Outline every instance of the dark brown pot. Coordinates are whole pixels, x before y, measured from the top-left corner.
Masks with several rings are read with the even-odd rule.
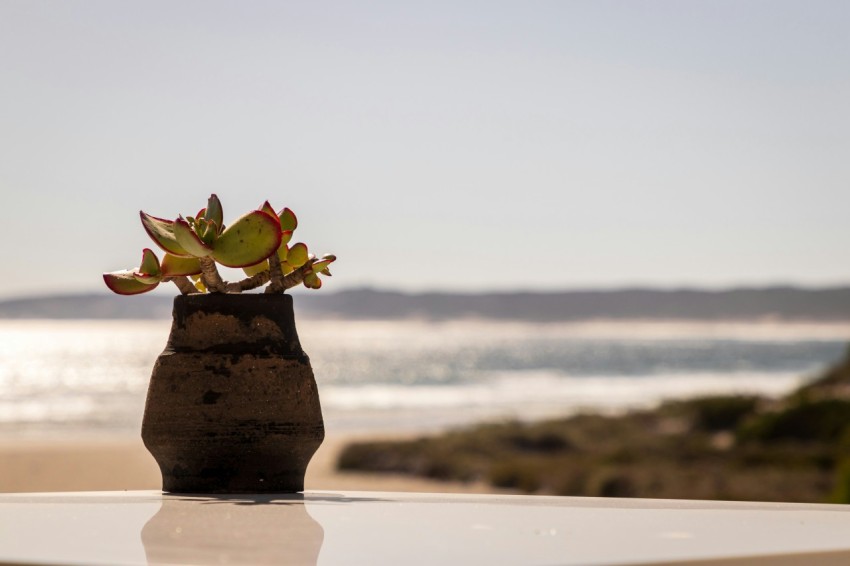
[[[316,384],[308,357],[300,347],[294,321],[291,295],[246,294],[179,295],[174,301],[173,322],[167,346],[154,365],[142,425],[142,440],[161,468],[164,491],[178,493],[289,493],[302,491],[307,463],[324,439],[324,427]]]

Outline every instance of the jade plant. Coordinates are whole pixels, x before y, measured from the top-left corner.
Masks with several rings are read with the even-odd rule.
[[[174,220],[161,219],[140,211],[142,226],[164,255],[161,261],[151,249],[145,248],[138,268],[103,274],[104,281],[111,290],[124,296],[150,292],[162,282],[173,282],[183,294],[206,293],[239,293],[266,285],[265,293],[283,293],[290,288],[303,283],[306,288],[317,289],[323,285],[319,275],[330,276],[329,265],[337,258],[333,255],[313,256],[304,243],[289,244],[298,225],[297,216],[287,207],[276,213],[267,200],[259,209],[248,212],[226,226],[223,221],[223,209],[218,197],[212,194],[206,207],[193,216],[179,216]],[[222,280],[217,264],[229,267],[242,268],[246,277],[240,281],[230,282]]]

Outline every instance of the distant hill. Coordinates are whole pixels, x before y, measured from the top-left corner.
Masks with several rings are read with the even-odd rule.
[[[786,320],[850,321],[850,287],[811,289],[788,287],[728,289],[719,291],[634,289],[583,291],[462,294],[458,293],[405,293],[367,289],[297,294],[296,311],[313,317],[355,319],[387,319],[424,318],[428,319],[479,318],[549,322],[590,319],[658,319],[747,320],[774,318]],[[89,294],[28,298],[0,301],[0,318],[48,318],[57,319],[80,318],[170,318],[172,296],[144,295],[129,297],[105,294]]]
[[[697,319],[746,320],[773,317],[792,320],[850,320],[850,287],[819,289],[804,289],[788,287],[735,289],[721,291],[629,289],[605,291],[581,291],[465,294],[443,293],[412,294],[370,290],[354,290],[324,295],[312,294],[297,298],[300,308],[320,314],[349,318],[395,318],[418,317],[440,319],[471,317],[539,321],[557,321],[591,319]]]
[[[32,318],[55,319],[152,319],[171,318],[171,297],[156,295],[141,295],[129,297],[103,294],[80,294],[74,295],[35,297],[0,301],[0,318],[11,318],[15,319]]]

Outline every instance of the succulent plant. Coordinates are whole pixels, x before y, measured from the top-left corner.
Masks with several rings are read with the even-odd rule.
[[[331,275],[328,266],[337,258],[331,254],[317,258],[309,253],[306,245],[302,243],[288,245],[298,224],[296,215],[287,207],[276,213],[267,200],[259,209],[246,213],[226,227],[223,221],[223,208],[217,196],[213,193],[205,206],[194,216],[179,216],[174,220],[161,219],[140,211],[143,227],[155,244],[166,253],[161,263],[153,251],[145,247],[140,265],[134,269],[106,273],[102,276],[107,286],[117,294],[132,295],[150,291],[164,281],[174,282],[183,294],[203,292],[225,292],[236,293],[256,288],[269,283],[266,293],[283,293],[287,289],[302,283],[308,288],[319,289],[322,284],[319,274]],[[229,283],[222,280],[217,268],[216,263],[229,267],[242,267],[248,277],[240,281]]]

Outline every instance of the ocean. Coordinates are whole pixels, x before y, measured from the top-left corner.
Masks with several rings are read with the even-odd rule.
[[[465,320],[448,322],[298,320],[300,343],[310,356],[317,379],[328,431],[364,432],[410,430],[430,431],[484,420],[533,419],[590,411],[613,412],[652,406],[664,400],[719,393],[755,393],[778,397],[798,386],[844,355],[850,335],[850,324],[671,322],[587,322],[543,324]],[[163,320],[0,320],[0,435],[59,435],[138,434],[151,367],[166,341],[171,321]]]

